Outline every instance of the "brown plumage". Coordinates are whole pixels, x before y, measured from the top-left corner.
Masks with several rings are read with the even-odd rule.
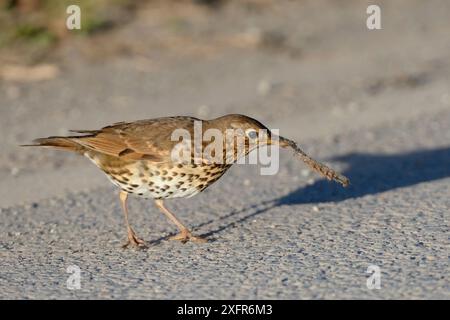
[[[273,135],[265,126],[256,120],[246,116],[233,114],[210,120],[202,120],[191,117],[169,117],[118,123],[96,130],[74,130],[78,135],[64,137],[58,136],[36,139],[34,146],[45,146],[78,153],[84,155],[97,165],[120,190],[120,199],[124,211],[128,234],[128,241],[126,245],[145,246],[145,242],[138,238],[128,222],[128,213],[126,203],[128,194],[132,193],[142,197],[155,199],[156,206],[180,229],[180,233],[171,239],[184,241],[206,241],[193,235],[164,205],[162,200],[180,197],[190,197],[202,191],[221,177],[235,161],[262,145],[277,145],[290,148],[311,168],[331,180],[335,180],[344,186],[348,186],[348,179],[309,157],[291,140]],[[212,129],[221,134],[217,139],[223,146],[223,154],[216,152],[216,159],[203,156],[212,140],[199,142],[201,150],[197,149],[193,138],[186,140],[185,146],[191,147],[187,156],[183,161],[175,161],[173,151],[181,142],[172,136],[176,129],[181,129],[192,137],[197,133],[202,135]],[[226,134],[227,130],[239,130],[243,143],[240,149],[234,139],[228,140]],[[201,123],[201,132],[195,132],[199,123]]]

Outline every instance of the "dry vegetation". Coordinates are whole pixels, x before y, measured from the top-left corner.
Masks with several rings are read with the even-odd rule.
[[[152,2],[150,0],[59,0],[1,0],[0,5],[0,30],[0,59],[8,61],[33,63],[42,60],[59,43],[69,37],[86,37],[103,31],[107,31],[119,25],[131,20],[138,7],[143,3]],[[84,28],[75,32],[68,32],[65,26],[66,7],[73,4],[79,5],[82,9],[81,22]],[[221,0],[192,0],[195,4],[216,6]]]

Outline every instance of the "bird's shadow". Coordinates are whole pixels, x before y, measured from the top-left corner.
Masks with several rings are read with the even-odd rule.
[[[367,195],[375,194],[399,188],[411,186],[419,183],[432,181],[445,178],[450,176],[450,147],[436,149],[422,150],[399,154],[350,153],[342,156],[332,158],[331,160],[346,163],[347,169],[342,173],[349,178],[351,183],[348,188],[341,188],[340,185],[323,180],[316,181],[314,184],[302,187],[276,200],[278,205],[289,205],[334,202],[338,202]]]
[[[357,198],[367,195],[376,194],[395,189],[411,186],[416,184],[450,177],[450,147],[414,151],[405,153],[393,154],[351,153],[329,159],[345,163],[347,168],[342,173],[350,179],[350,187],[342,188],[339,184],[331,183],[324,179],[319,180],[314,183],[297,189],[284,196],[252,205],[243,209],[234,211],[218,219],[226,222],[215,229],[203,234],[204,237],[210,237],[230,227],[244,222],[249,219],[261,214],[272,208],[283,205],[294,205],[333,202],[337,203],[349,199]],[[218,221],[217,219],[198,224],[195,228],[203,227]],[[250,212],[244,216],[239,215],[244,212]]]

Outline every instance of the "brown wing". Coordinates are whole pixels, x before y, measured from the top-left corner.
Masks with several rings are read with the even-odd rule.
[[[136,160],[145,159],[157,162],[163,162],[170,161],[171,150],[179,141],[171,141],[172,132],[176,129],[184,129],[189,131],[192,137],[194,120],[199,120],[191,117],[166,117],[125,123],[121,122],[110,126],[105,127],[97,131],[83,131],[90,134],[84,137],[77,137],[72,139],[84,147],[106,154]]]

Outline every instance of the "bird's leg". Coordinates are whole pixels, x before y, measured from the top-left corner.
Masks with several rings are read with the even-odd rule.
[[[141,248],[145,248],[146,246],[145,242],[141,239],[137,237],[134,231],[131,227],[128,220],[128,210],[127,205],[128,193],[123,191],[120,191],[119,196],[121,203],[122,208],[124,213],[127,230],[128,237],[128,241],[122,246],[125,248],[131,245],[131,246],[135,246]]]
[[[164,205],[163,200],[155,200],[156,205],[168,218],[170,220],[180,229],[180,233],[176,235],[169,238],[169,240],[178,240],[182,242],[182,243],[186,243],[187,241],[200,242],[202,243],[207,242],[207,239],[201,238],[202,237],[193,236],[189,229],[180,222],[173,213],[168,210]]]

